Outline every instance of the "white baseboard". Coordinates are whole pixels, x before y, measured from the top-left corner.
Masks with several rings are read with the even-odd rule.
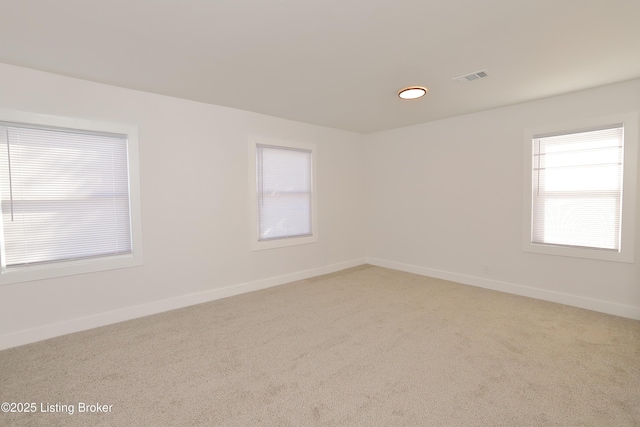
[[[284,275],[207,291],[199,293],[185,295],[173,298],[125,308],[30,329],[7,334],[0,336],[0,350],[31,343],[55,337],[159,313],[228,297],[330,273],[361,265],[367,263],[364,258],[353,260]]]
[[[632,319],[640,320],[640,308],[584,297],[535,288],[505,282],[434,269],[373,258],[367,258],[367,263],[373,265],[436,278],[498,291],[554,302]]]

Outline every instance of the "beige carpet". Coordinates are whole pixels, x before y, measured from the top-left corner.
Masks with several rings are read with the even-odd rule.
[[[0,402],[32,402],[55,410],[55,404],[72,405],[75,413],[47,413],[25,414],[0,413],[0,425],[102,425],[127,426],[180,425],[264,426],[640,426],[640,322],[636,321],[376,267],[364,266],[325,276],[45,341],[0,352]],[[79,403],[113,405],[107,413],[78,413]]]

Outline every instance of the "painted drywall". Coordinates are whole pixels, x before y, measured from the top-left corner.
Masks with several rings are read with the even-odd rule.
[[[367,256],[370,263],[458,281],[636,318],[640,318],[640,225],[635,228],[635,263],[600,261],[522,252],[523,129],[622,113],[640,112],[640,79],[623,83],[517,105],[379,133],[367,135],[367,185],[368,209]]]
[[[631,264],[560,257],[522,252],[522,135],[525,128],[640,110],[640,80],[365,136],[237,110],[141,92],[0,64],[0,108],[84,119],[133,124],[139,126],[144,266],[0,286],[0,349],[66,333],[314,276],[366,262],[640,319],[640,223],[636,228],[636,262]],[[319,243],[262,251],[250,251],[247,138],[257,135],[318,144]]]
[[[243,111],[146,93],[0,64],[0,108],[52,115],[137,125],[139,129],[139,142],[144,259],[144,266],[0,286],[0,348],[150,313],[327,272],[364,262],[365,225],[361,219],[364,214],[364,137],[359,134],[335,130]],[[319,242],[300,246],[251,252],[248,174],[248,138],[256,136],[317,144],[317,158]]]

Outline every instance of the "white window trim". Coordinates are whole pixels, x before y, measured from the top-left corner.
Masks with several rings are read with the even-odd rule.
[[[317,188],[316,169],[317,149],[315,144],[287,141],[263,137],[249,137],[248,171],[249,193],[251,212],[250,245],[252,251],[263,250],[284,247],[307,244],[318,242]],[[259,225],[257,195],[256,156],[257,145],[265,145],[286,148],[307,150],[311,151],[312,171],[311,169],[312,192],[311,223],[312,232],[311,236],[289,237],[263,241],[259,241]]]
[[[634,258],[637,182],[639,121],[637,112],[590,119],[567,123],[544,126],[524,130],[523,169],[523,222],[522,233],[523,251],[535,253],[630,263],[634,263]],[[537,244],[531,243],[532,218],[532,166],[533,162],[532,141],[535,135],[577,131],[611,124],[624,123],[624,147],[621,232],[620,248],[619,252],[585,248],[575,248]]]
[[[132,254],[41,264],[28,267],[9,268],[0,275],[0,285],[4,285],[23,282],[102,271],[143,265],[143,247],[140,190],[139,156],[138,147],[138,128],[132,125],[120,124],[72,118],[38,114],[11,110],[0,109],[0,121],[49,126],[127,135],[128,145],[129,179],[129,190],[132,237]]]

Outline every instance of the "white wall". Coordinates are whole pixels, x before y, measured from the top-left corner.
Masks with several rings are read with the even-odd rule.
[[[370,263],[569,304],[640,319],[640,219],[636,218],[635,263],[621,263],[527,253],[522,251],[523,129],[614,114],[640,111],[640,80],[628,82],[537,101],[374,134],[367,136],[367,167],[368,213],[367,255]],[[489,268],[489,275],[483,272],[485,263]]]
[[[364,164],[362,135],[315,126],[243,111],[141,92],[0,64],[0,108],[95,120],[133,124],[139,127],[144,266],[89,274],[0,286],[0,348],[6,347],[184,305],[336,270],[364,262]],[[248,178],[248,139],[251,134],[317,144],[318,172],[319,243],[253,252],[250,248],[250,220]]]
[[[139,267],[0,286],[0,348],[6,347],[345,268],[366,261],[376,264],[612,313],[640,319],[640,218],[636,230],[636,256],[633,264],[560,257],[522,252],[522,137],[524,128],[640,110],[640,80],[528,103],[365,136],[232,109],[151,94],[0,64],[0,108],[139,125],[142,208],[145,264]],[[318,188],[320,243],[255,252],[249,250],[248,141],[250,134],[318,144]],[[489,266],[489,274],[483,273],[484,264]]]

